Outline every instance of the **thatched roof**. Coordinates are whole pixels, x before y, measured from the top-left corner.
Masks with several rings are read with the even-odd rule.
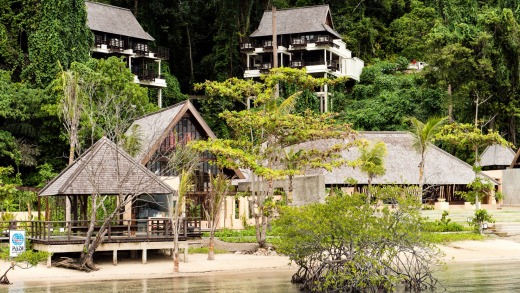
[[[487,147],[481,155],[480,158],[480,166],[484,167],[489,166],[508,166],[512,163],[515,156],[515,152],[511,148],[507,147],[497,144],[492,145]]]
[[[204,130],[208,137],[212,138],[216,138],[215,134],[212,131],[196,109],[191,102],[188,100],[181,103],[163,109],[157,112],[149,114],[135,120],[126,133],[129,134],[137,127],[137,132],[142,148],[135,156],[136,160],[140,161],[142,164],[146,164],[151,157],[160,146],[161,142],[168,136],[169,130],[173,128],[188,111],[194,117]]]
[[[141,26],[135,17],[129,9],[118,7],[100,3],[86,1],[85,4],[87,9],[88,25],[91,30],[140,39],[150,41],[154,41],[154,38],[149,35]]]
[[[365,138],[370,141],[381,141],[385,143],[387,148],[387,155],[385,159],[386,174],[373,179],[372,184],[419,184],[419,170],[420,156],[413,146],[414,138],[409,132],[360,132],[358,138]],[[426,152],[425,171],[425,184],[440,185],[462,184],[466,185],[475,179],[475,175],[471,165],[468,164],[435,146],[431,145]],[[338,185],[345,184],[347,178],[353,178],[360,184],[367,184],[368,180],[367,175],[359,170],[346,166],[340,168],[336,168],[329,172],[325,170],[309,170],[306,174],[323,174],[325,177],[325,184],[330,185]],[[340,140],[322,140],[310,143],[307,143],[301,146],[309,148],[323,149],[327,146],[341,142]],[[348,160],[352,161],[358,159],[360,154],[357,148],[352,148],[347,151],[342,151],[342,156]]]
[[[319,5],[317,6],[302,7],[289,9],[281,9],[276,11],[276,31],[277,35],[319,32],[328,32],[341,40],[341,35],[334,30],[330,10],[328,5]],[[252,37],[272,36],[272,11],[265,11],[263,15],[257,30],[250,35]]]
[[[38,193],[40,196],[63,195],[90,195],[94,194],[113,195],[142,194],[170,194],[174,192],[171,188],[143,166],[137,162],[127,153],[105,137],[97,142],[90,148],[71,165],[64,170]]]

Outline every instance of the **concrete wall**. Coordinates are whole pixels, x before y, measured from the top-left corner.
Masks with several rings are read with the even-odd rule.
[[[504,193],[504,197],[503,204],[510,205],[516,205],[520,204],[520,169],[507,169],[503,171],[502,182],[502,192]]]
[[[318,175],[316,176],[304,176],[293,178],[293,197],[291,205],[300,206],[311,203],[320,202],[324,202],[326,194],[325,191],[325,181],[323,175]],[[273,188],[278,189],[283,189],[288,195],[289,185],[289,180],[280,180],[273,183]],[[251,182],[241,182],[238,186],[238,191],[241,192],[249,191],[251,188]],[[267,190],[267,182],[263,182],[263,189]]]

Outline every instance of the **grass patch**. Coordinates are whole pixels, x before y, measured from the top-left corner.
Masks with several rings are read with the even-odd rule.
[[[257,243],[256,237],[254,236],[242,236],[238,237],[219,237],[218,239],[225,242],[232,243]],[[279,244],[281,241],[280,237],[276,236],[267,236],[267,242],[274,245]]]
[[[188,251],[189,254],[208,254],[209,252],[209,248],[207,247],[190,247]],[[214,249],[214,253],[217,254],[222,254],[229,253],[229,251],[228,250],[218,249]]]
[[[471,240],[481,241],[486,239],[486,236],[476,233],[432,233],[426,232],[424,234],[427,239],[433,243],[438,244],[447,244],[451,242]]]

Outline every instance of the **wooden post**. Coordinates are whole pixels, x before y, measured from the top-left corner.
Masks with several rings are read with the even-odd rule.
[[[142,252],[142,263],[145,264],[147,263],[147,249],[143,249]]]
[[[117,264],[117,258],[118,250],[113,250],[113,265],[116,266]]]

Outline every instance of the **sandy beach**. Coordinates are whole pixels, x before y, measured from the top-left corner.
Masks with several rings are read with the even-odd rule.
[[[34,268],[26,269],[16,268],[8,273],[8,278],[14,285],[23,283],[27,285],[44,282],[61,283],[83,281],[117,280],[136,279],[182,277],[195,275],[218,274],[222,273],[226,274],[243,272],[268,271],[296,271],[296,266],[290,263],[288,257],[282,256],[264,256],[249,254],[217,254],[214,261],[208,261],[206,254],[190,254],[187,263],[180,262],[180,273],[173,273],[173,262],[170,257],[162,255],[150,256],[147,264],[142,264],[140,259],[121,258],[116,266],[112,265],[110,256],[96,260],[99,270],[88,273],[55,267],[47,268],[43,263]],[[448,245],[439,246],[446,255],[444,259],[447,263],[482,262],[506,262],[520,260],[520,243],[514,239],[502,238],[482,241],[470,241],[454,242]],[[0,262],[0,269],[3,274],[8,268],[10,263]]]

